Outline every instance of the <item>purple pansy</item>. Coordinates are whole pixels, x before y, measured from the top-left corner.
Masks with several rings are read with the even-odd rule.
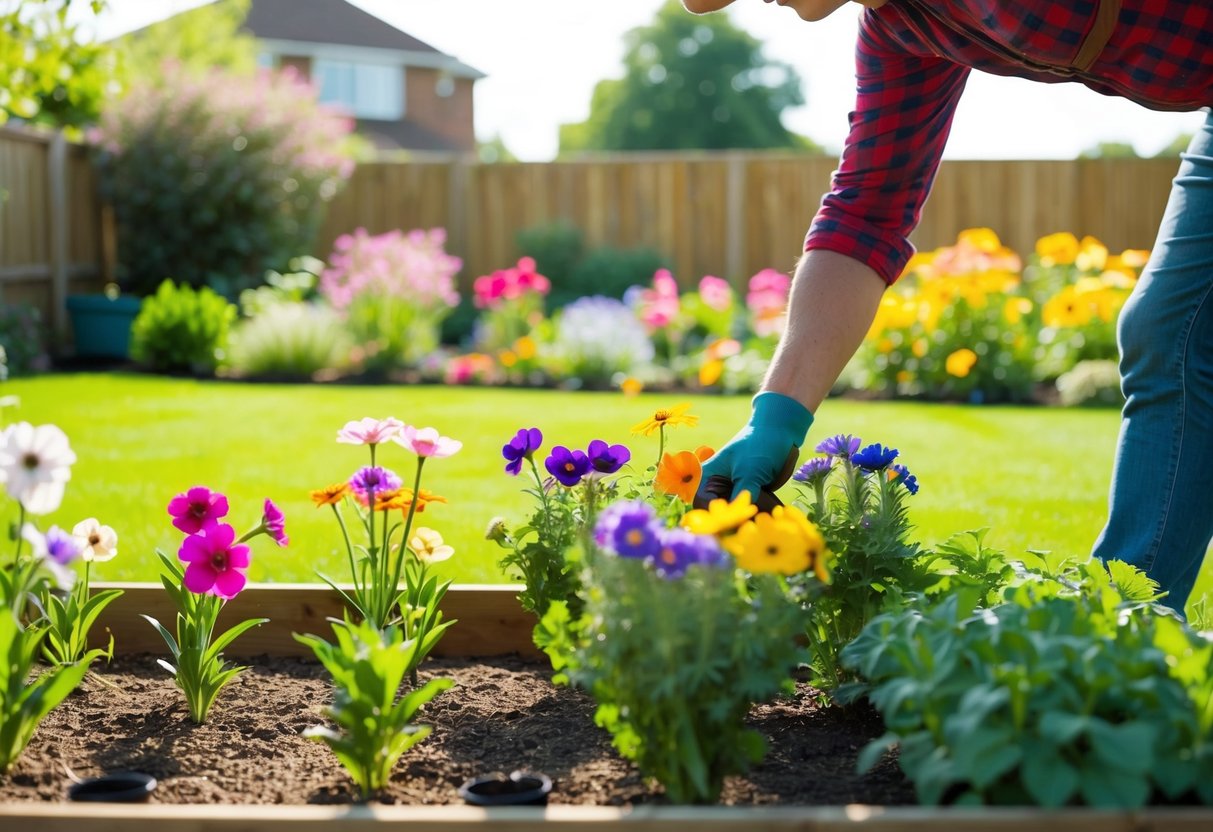
[[[658,551],[652,560],[660,576],[671,579],[681,577],[690,566],[697,565],[708,567],[717,567],[726,563],[723,553],[714,537],[706,535],[696,535],[685,529],[679,528],[661,529],[658,539]]]
[[[860,451],[851,455],[851,462],[861,469],[872,472],[883,470],[888,467],[899,454],[897,449],[884,447],[879,442],[867,446]]]
[[[264,501],[264,507],[262,523],[266,532],[279,546],[284,547],[289,544],[289,538],[285,531],[285,516],[281,509],[268,498]]]
[[[537,427],[527,429],[520,429],[517,433],[502,449],[502,455],[507,461],[505,468],[506,472],[514,476],[519,475],[524,460],[530,460],[535,452],[541,447],[543,439],[542,432]]]
[[[555,446],[550,454],[545,460],[545,466],[549,473],[564,486],[571,487],[576,486],[590,470],[591,466],[589,458],[583,451],[570,449],[564,446]]]
[[[357,496],[364,504],[368,502],[368,495],[381,493],[398,489],[404,485],[400,477],[390,470],[379,466],[363,466],[351,478],[349,482],[351,488]]]
[[[44,538],[48,558],[61,565],[68,565],[82,554],[83,550],[79,539],[56,525],[52,525],[46,533]]]
[[[173,517],[172,525],[188,535],[200,532],[204,527],[215,523],[228,514],[229,508],[227,497],[204,486],[196,486],[172,498],[166,510]]]
[[[812,459],[804,463],[793,475],[793,480],[806,483],[815,483],[825,478],[833,468],[833,457],[827,456]]]
[[[587,448],[587,454],[593,474],[604,476],[616,473],[631,457],[630,450],[622,444],[610,445],[601,439],[595,439],[590,442]]]
[[[890,466],[889,473],[890,479],[895,482],[900,482],[912,496],[919,492],[919,485],[916,477],[912,474],[906,466],[899,464],[894,464]]]
[[[639,501],[620,501],[612,504],[603,510],[595,526],[595,542],[600,548],[622,557],[646,559],[655,557],[659,552],[663,529],[652,506]]]
[[[861,439],[847,434],[838,434],[822,441],[816,447],[817,452],[846,459],[852,457],[858,450],[861,444]]]

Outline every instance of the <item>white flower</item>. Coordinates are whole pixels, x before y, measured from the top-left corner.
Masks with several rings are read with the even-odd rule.
[[[96,518],[89,518],[77,524],[73,529],[73,535],[80,542],[82,549],[81,558],[87,562],[105,562],[116,556],[118,539],[115,530],[108,526],[101,525]]]
[[[76,462],[76,458],[63,431],[52,424],[35,427],[26,421],[9,426],[0,435],[0,482],[4,483],[9,495],[20,502],[28,513],[36,515],[47,514],[57,509],[62,501],[65,485],[70,478],[70,466]]]
[[[445,544],[440,533],[427,527],[418,527],[409,542],[409,546],[417,558],[426,565],[449,559],[454,553],[453,547]]]

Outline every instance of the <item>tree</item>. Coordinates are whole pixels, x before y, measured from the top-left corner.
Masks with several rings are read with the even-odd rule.
[[[220,0],[175,15],[119,38],[115,43],[121,52],[127,77],[134,79],[149,79],[159,77],[164,62],[171,60],[192,73],[203,73],[220,67],[229,74],[249,76],[255,71],[257,48],[255,39],[241,29],[250,11],[250,0]]]
[[[114,66],[112,51],[102,44],[84,42],[79,36],[77,24],[68,24],[68,12],[74,7],[89,6],[95,15],[105,7],[105,0],[0,0],[0,91],[0,124],[14,117],[27,122],[73,128],[95,121],[103,100],[113,93]]]
[[[803,148],[807,140],[792,133],[780,121],[784,109],[804,103],[799,76],[789,64],[765,60],[759,40],[733,25],[726,14],[699,17],[688,14],[677,0],[667,0],[652,24],[632,30],[625,37],[625,77],[600,81],[594,89],[588,120],[560,126],[560,152],[588,150],[716,149],[737,148]]]
[[[1103,141],[1081,152],[1077,158],[1081,159],[1114,158],[1139,158],[1134,146],[1130,143],[1119,141]]]

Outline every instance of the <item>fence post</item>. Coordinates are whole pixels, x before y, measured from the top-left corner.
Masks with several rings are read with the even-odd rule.
[[[48,218],[50,240],[49,251],[50,259],[53,331],[59,340],[65,337],[67,328],[66,305],[69,266],[68,259],[69,220],[67,176],[67,141],[62,131],[56,131],[51,139],[48,151],[48,182],[50,191]]]
[[[727,280],[731,283],[742,280],[746,254],[745,247],[747,231],[745,219],[746,175],[749,162],[747,157],[733,152],[728,156],[726,186],[726,233],[725,260]]]

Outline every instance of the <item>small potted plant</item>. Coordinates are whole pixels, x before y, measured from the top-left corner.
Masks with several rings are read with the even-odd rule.
[[[104,293],[71,295],[66,300],[74,337],[75,353],[78,358],[101,359],[124,359],[128,357],[132,324],[141,309],[141,299],[137,296],[120,293],[117,284],[107,284]]]

